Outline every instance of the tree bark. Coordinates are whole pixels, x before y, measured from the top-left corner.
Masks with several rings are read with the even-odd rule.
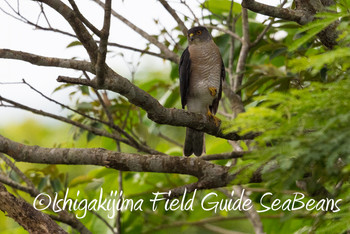
[[[47,215],[35,209],[29,204],[27,202],[20,198],[15,197],[15,196],[8,192],[4,185],[0,183],[0,209],[10,217],[12,218],[25,229],[30,233],[36,234],[36,233],[40,234],[61,233],[67,233],[56,223]]]

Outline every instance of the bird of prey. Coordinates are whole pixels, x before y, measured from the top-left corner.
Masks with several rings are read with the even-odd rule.
[[[188,42],[188,46],[184,51],[181,57],[179,66],[180,88],[182,108],[184,109],[187,104],[187,111],[204,114],[206,114],[213,119],[218,126],[218,118],[214,116],[217,111],[222,92],[222,83],[225,79],[225,69],[219,49],[214,42],[208,30],[202,26],[189,29],[187,34]],[[184,155],[189,156],[194,153],[197,157],[205,153],[204,133],[187,127],[184,148]]]

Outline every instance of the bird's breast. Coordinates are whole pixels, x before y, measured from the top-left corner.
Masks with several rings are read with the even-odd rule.
[[[202,45],[193,45],[189,47],[189,50],[191,62],[191,68],[190,85],[189,96],[199,96],[204,99],[208,94],[210,97],[210,93],[208,90],[209,87],[214,87],[219,91],[220,82],[222,61],[220,53],[216,45],[212,42],[213,43],[205,43]]]

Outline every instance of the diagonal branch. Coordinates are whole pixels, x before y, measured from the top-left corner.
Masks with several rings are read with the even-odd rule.
[[[166,0],[160,0],[160,2],[164,7],[171,15],[174,18],[184,35],[187,35],[187,32],[188,30],[184,23],[179,17],[173,8],[168,4]]]
[[[25,229],[30,233],[67,233],[56,223],[47,215],[37,210],[21,198],[16,197],[7,191],[4,185],[0,183],[0,209],[10,217],[12,218]]]
[[[223,129],[218,127],[213,120],[205,115],[190,112],[180,109],[170,108],[166,108],[163,106],[154,98],[148,93],[134,85],[127,79],[117,74],[111,70],[108,70],[107,76],[104,84],[102,87],[98,87],[94,81],[95,80],[89,81],[85,79],[73,78],[60,76],[56,81],[61,82],[86,85],[97,89],[100,88],[109,90],[120,94],[127,98],[129,102],[145,110],[148,114],[148,118],[159,124],[166,124],[174,126],[178,126],[189,127],[222,138],[232,140],[251,139],[257,136],[257,133],[248,134],[244,136],[240,136],[235,132],[227,132]]]
[[[240,136],[235,132],[226,132],[216,126],[214,121],[204,115],[189,112],[183,110],[166,108],[159,103],[156,99],[146,92],[133,84],[127,79],[121,76],[108,68],[105,82],[103,86],[99,88],[94,80],[90,81],[86,79],[80,79],[60,76],[57,80],[58,82],[62,82],[89,86],[96,89],[106,89],[120,94],[124,96],[133,104],[143,109],[147,112],[150,119],[160,124],[166,124],[176,126],[190,127],[207,133],[219,137],[232,140],[252,139],[258,135],[257,133],[248,134],[244,136]],[[94,73],[94,69],[89,62],[64,59],[51,58],[32,54],[4,49],[0,49],[0,58],[9,58],[27,61],[36,65],[63,67],[89,71]],[[32,109],[28,111],[39,114],[43,112]],[[64,122],[71,121],[61,117],[58,120],[64,119]]]
[[[92,63],[95,64],[97,60],[97,54],[98,48],[95,41],[81,21],[76,15],[74,11],[61,1],[57,0],[37,0],[38,2],[42,2],[46,4],[52,8],[65,18],[72,28],[77,36],[79,40],[83,45],[87,52]]]
[[[11,107],[20,109],[32,112],[32,113],[44,116],[61,121],[85,130],[90,132],[96,135],[101,136],[107,137],[131,146],[144,152],[161,154],[161,153],[148,147],[138,143],[128,136],[128,134],[124,134],[126,135],[128,139],[122,138],[121,138],[119,134],[114,134],[104,130],[91,126],[83,124],[61,116],[56,115],[40,110],[35,109],[16,102],[0,96],[0,102],[2,101],[10,104],[13,106],[4,106],[7,107]],[[120,128],[116,128],[117,131]]]
[[[101,31],[97,29],[94,25],[90,23],[90,21],[85,18],[81,13],[74,0],[69,0],[69,2],[78,18],[95,34],[100,37],[101,37]]]

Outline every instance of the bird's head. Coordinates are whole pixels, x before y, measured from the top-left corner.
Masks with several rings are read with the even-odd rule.
[[[195,44],[201,42],[209,41],[211,40],[211,36],[209,32],[206,27],[201,26],[197,26],[199,27],[194,27],[188,30],[187,38],[188,37],[189,44]]]

